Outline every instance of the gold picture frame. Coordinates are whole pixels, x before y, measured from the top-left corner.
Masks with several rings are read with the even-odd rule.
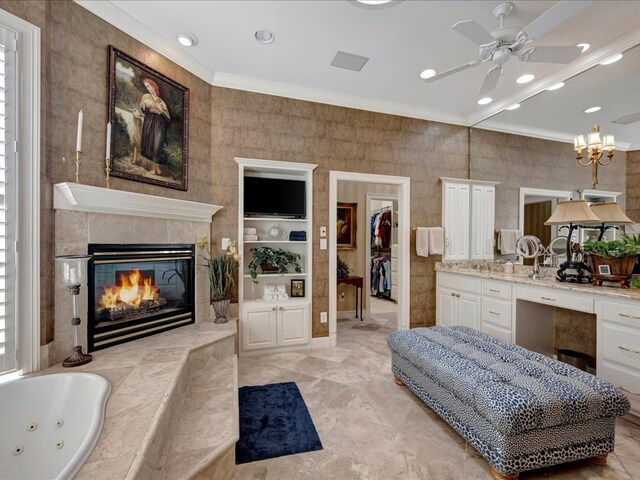
[[[357,226],[357,203],[351,203],[337,202],[337,224],[336,229],[337,239],[337,250],[352,250],[357,248],[356,240]]]

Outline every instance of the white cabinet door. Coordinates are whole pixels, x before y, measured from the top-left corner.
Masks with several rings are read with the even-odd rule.
[[[456,315],[457,299],[453,290],[444,287],[438,286],[437,291],[437,313],[436,324],[440,325],[451,326],[458,325],[455,323]]]
[[[481,296],[464,292],[461,292],[459,297],[456,298],[458,305],[458,316],[456,325],[466,326],[477,330],[481,330]]]
[[[308,309],[308,305],[296,305],[292,306],[278,306],[277,342],[278,346],[284,346],[305,344],[309,343],[309,335],[310,331],[309,326]]]
[[[463,260],[468,259],[469,251],[469,226],[470,204],[470,185],[445,182],[443,185],[443,192],[444,196],[443,205],[443,219],[445,238],[445,251],[444,260]]]
[[[276,347],[277,337],[277,324],[276,320],[277,314],[277,310],[275,306],[268,305],[258,308],[245,310],[241,323],[241,332],[242,346],[243,350],[250,350]]]
[[[495,187],[486,185],[472,185],[471,198],[471,215],[470,219],[471,227],[471,241],[470,258],[474,260],[493,260],[494,219],[495,201]]]

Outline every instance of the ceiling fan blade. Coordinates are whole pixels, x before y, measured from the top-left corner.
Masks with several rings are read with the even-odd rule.
[[[454,30],[464,36],[471,41],[479,45],[490,43],[495,41],[495,38],[481,26],[473,20],[466,20],[458,22],[451,27]]]
[[[542,46],[526,50],[520,56],[520,60],[525,62],[544,63],[567,64],[576,58],[581,54],[582,50],[580,47],[570,46]]]
[[[500,78],[503,72],[503,68],[500,66],[495,66],[487,73],[478,94],[479,97],[483,97],[487,94],[495,89]]]
[[[613,123],[624,125],[627,125],[635,122],[640,121],[640,112],[636,112],[634,113],[628,114],[620,116],[619,118],[613,121]]]
[[[521,30],[527,37],[532,40],[540,37],[576,14],[588,5],[593,1],[560,1],[552,7],[534,20]]]
[[[445,71],[438,74],[425,80],[425,82],[431,82],[451,75],[459,72],[477,66],[481,61],[479,60],[474,60],[474,61],[463,64]]]

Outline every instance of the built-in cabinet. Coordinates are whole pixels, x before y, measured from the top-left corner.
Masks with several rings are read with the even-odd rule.
[[[443,256],[443,261],[478,260],[493,260],[494,256],[495,193],[496,182],[479,181],[441,177],[443,188],[443,196],[442,200],[443,210],[442,214],[445,239],[445,252]]]
[[[608,290],[598,291],[598,287],[559,288],[555,282],[545,285],[539,281],[534,284],[479,277],[474,275],[437,271],[436,325],[464,325],[480,330],[496,338],[551,356],[555,350],[555,307],[596,314],[597,332],[596,372],[597,376],[621,388],[630,400],[633,415],[640,416],[640,297],[631,291],[629,300],[616,298],[623,292],[618,288],[616,297],[607,296]],[[592,288],[599,293],[591,293]]]
[[[238,249],[241,254],[238,283],[240,355],[259,354],[310,348],[311,338],[312,266],[312,247],[313,243],[312,214],[313,171],[317,165],[311,164],[236,158],[239,169],[238,228]],[[305,181],[306,214],[301,218],[289,218],[266,214],[262,216],[246,216],[244,212],[244,194],[245,178],[252,176]],[[286,274],[257,272],[257,283],[252,280],[248,266],[253,257],[252,248],[266,247],[290,251],[300,255],[301,272],[290,271]],[[281,286],[289,298],[265,299],[265,286]],[[291,280],[304,281],[304,293],[302,297],[292,295]],[[293,231],[306,233],[306,240],[291,239],[289,234]],[[252,229],[252,233],[247,236],[244,229]],[[287,192],[273,192],[282,195]]]

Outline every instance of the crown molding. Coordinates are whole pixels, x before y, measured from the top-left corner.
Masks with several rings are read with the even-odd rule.
[[[83,0],[72,0],[77,4],[132,37],[166,57],[173,62],[210,84],[214,77],[215,71],[181,50],[188,47],[182,47],[176,42],[169,41],[153,31],[149,27],[130,16],[109,1]]]
[[[222,206],[149,195],[81,184],[65,182],[54,185],[54,209],[144,217],[211,223],[213,215],[222,208]]]

